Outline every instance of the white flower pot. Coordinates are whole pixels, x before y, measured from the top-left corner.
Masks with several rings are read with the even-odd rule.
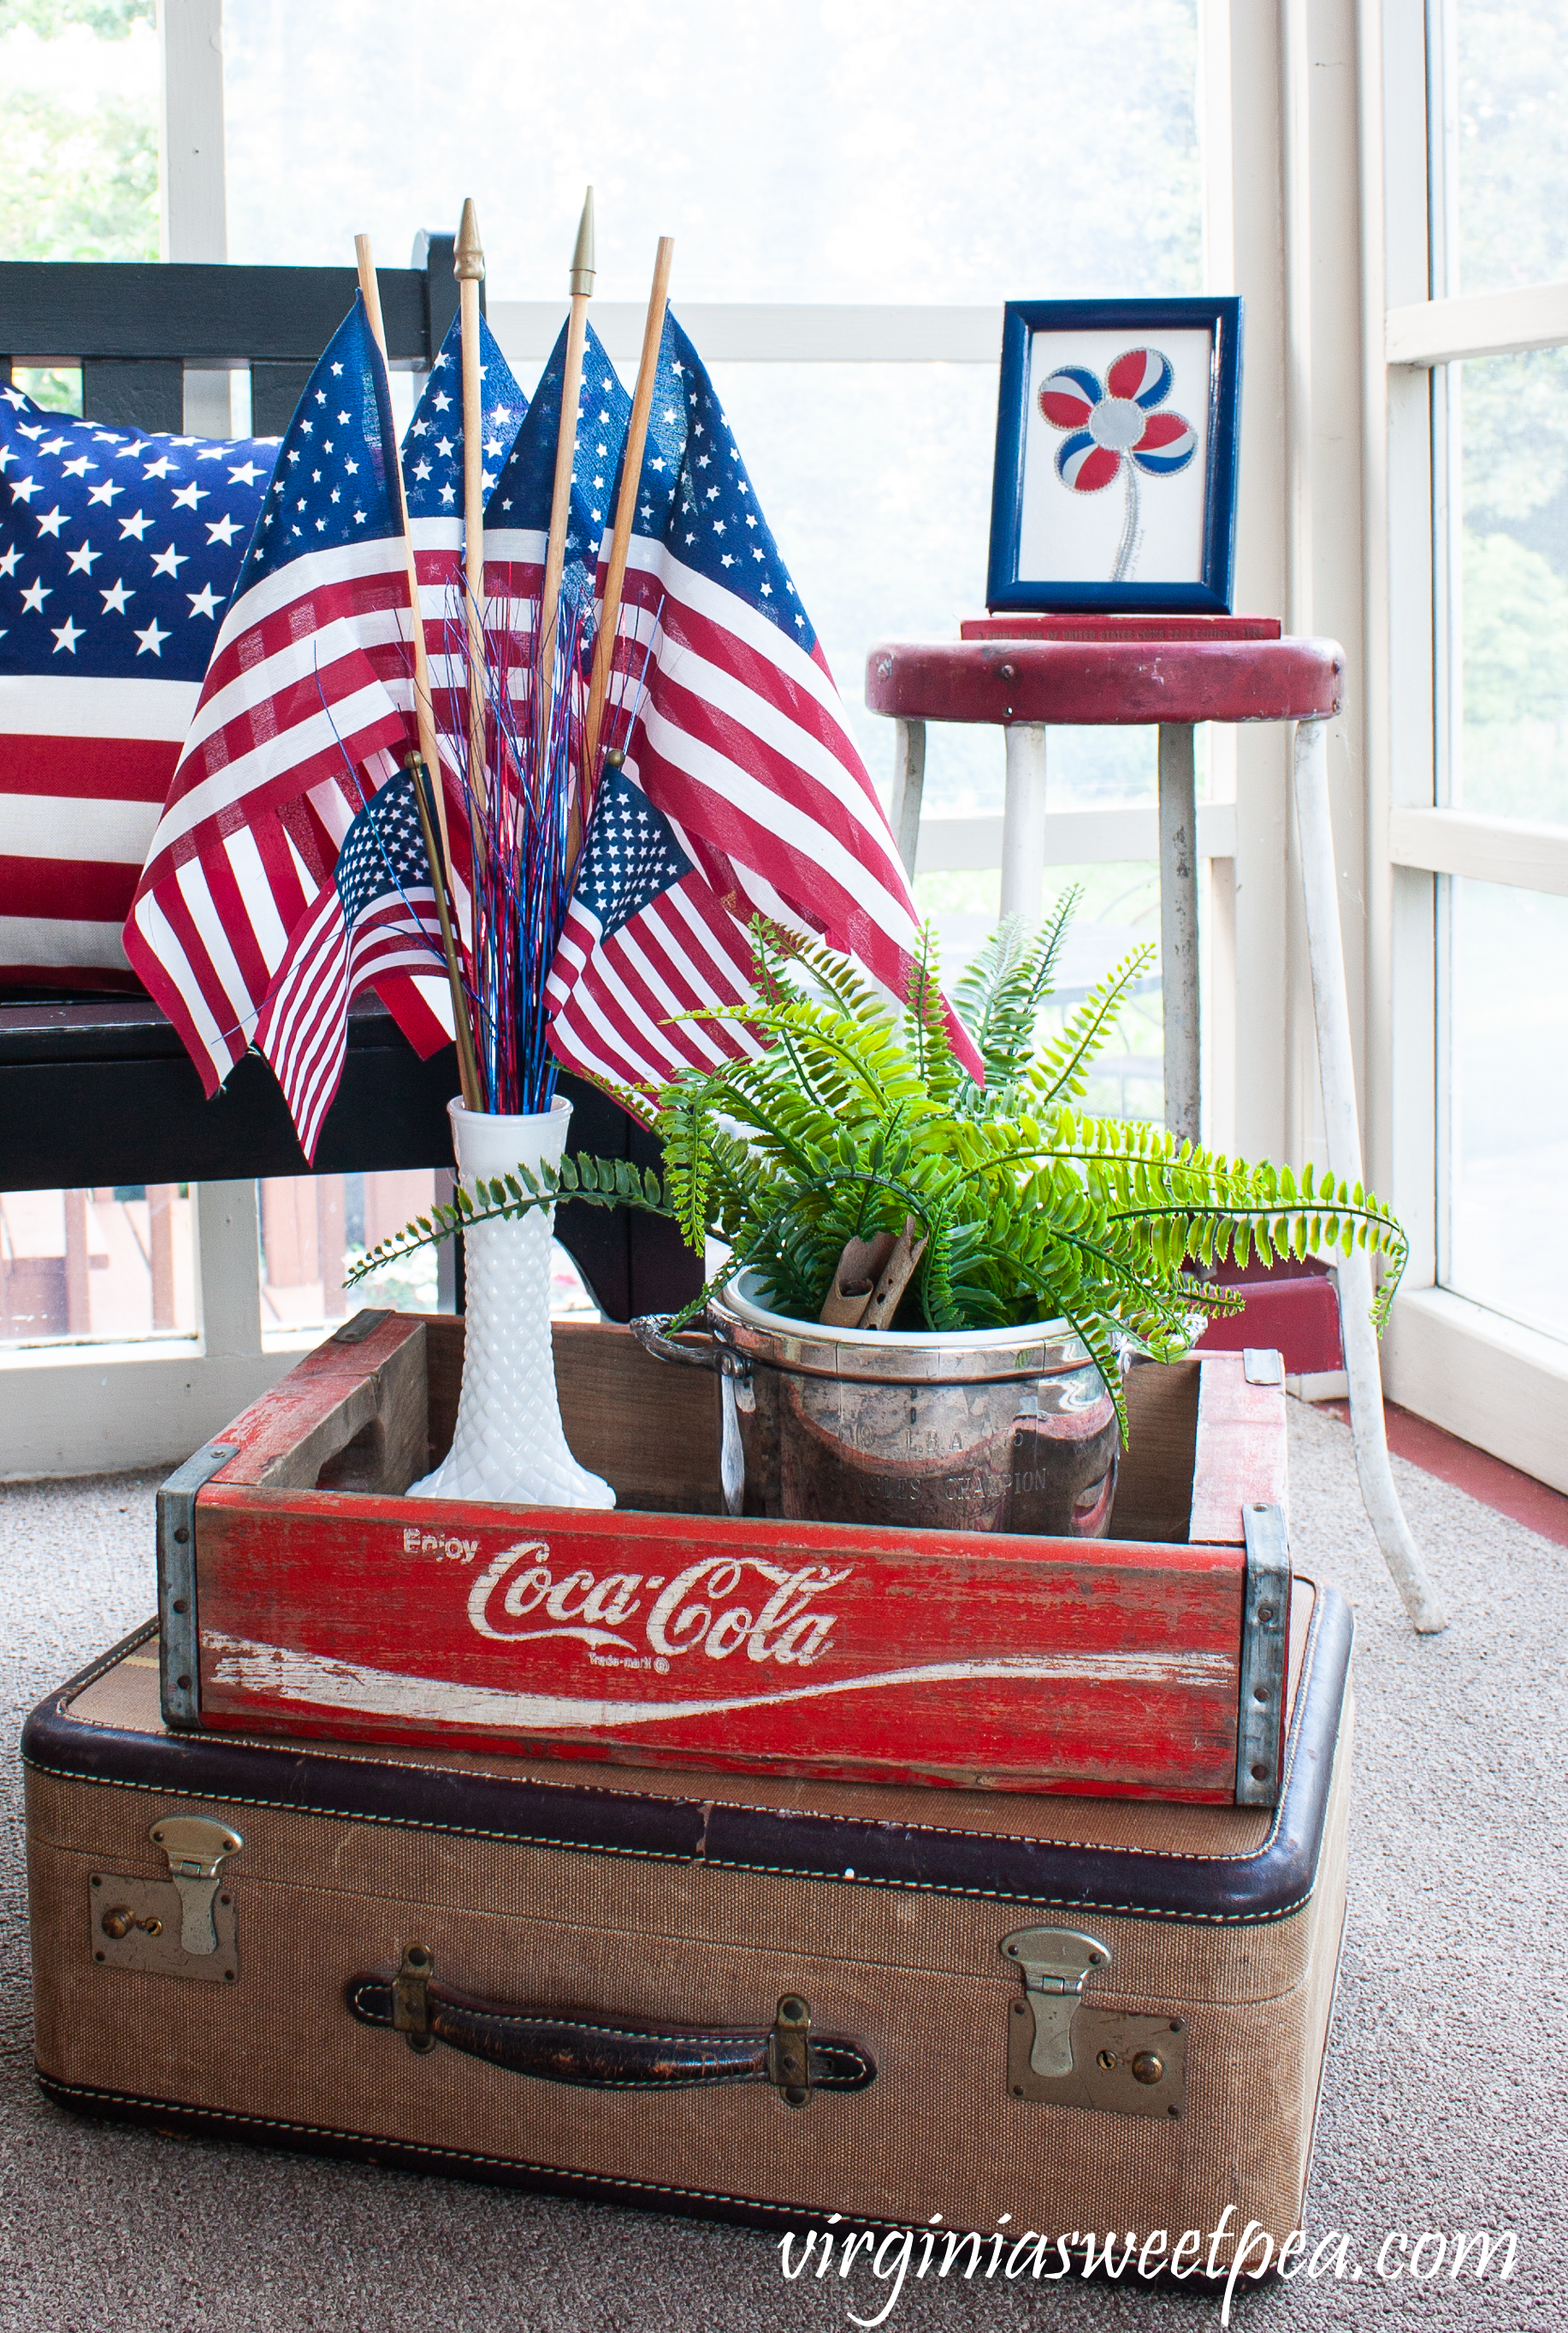
[[[464,1361],[457,1422],[451,1451],[434,1472],[412,1485],[409,1494],[606,1509],[617,1503],[610,1485],[578,1464],[566,1442],[559,1415],[553,1359],[550,1308],[553,1210],[536,1207],[519,1218],[475,1225],[464,1233],[466,1291]],[[571,1104],[559,1099],[548,1113],[511,1116],[470,1112],[455,1099],[448,1106],[460,1177],[464,1186],[542,1164],[558,1165],[564,1151]]]

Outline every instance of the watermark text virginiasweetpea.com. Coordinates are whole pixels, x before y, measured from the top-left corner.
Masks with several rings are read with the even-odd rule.
[[[938,2213],[922,2227],[855,2231],[834,2213],[823,2229],[786,2233],[779,2241],[780,2270],[787,2281],[837,2276],[848,2287],[868,2275],[873,2285],[846,2294],[846,2319],[858,2328],[880,2328],[891,2318],[908,2279],[1057,2283],[1069,2277],[1143,2280],[1201,2278],[1215,2290],[1222,2325],[1229,2326],[1237,2287],[1269,2276],[1434,2286],[1440,2282],[1506,2280],[1515,2274],[1518,2242],[1513,2232],[1394,2229],[1370,2238],[1334,2230],[1313,2239],[1298,2229],[1278,2242],[1255,2220],[1239,2227],[1229,2204],[1212,2232],[1105,2233],[1076,2231],[1050,2238],[1030,2230],[1016,2235],[1006,2213],[990,2236],[945,2229]],[[856,2313],[863,2298],[871,2313]]]

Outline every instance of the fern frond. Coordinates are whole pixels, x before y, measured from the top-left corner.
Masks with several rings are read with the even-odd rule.
[[[1008,917],[970,965],[955,994],[955,1006],[984,1062],[987,1095],[997,1097],[991,1107],[1003,1106],[1002,1092],[1025,1073],[1033,1057],[1038,1015],[1052,987],[1056,959],[1070,920],[1083,897],[1081,886],[1074,886],[1062,895],[1047,917],[1032,936],[1023,917]]]
[[[1028,1072],[1027,1081],[1042,1107],[1080,1097],[1086,1087],[1088,1065],[1110,1037],[1130,990],[1154,961],[1158,951],[1152,943],[1143,943],[1092,991],[1083,1005],[1069,1016],[1058,1039],[1045,1050]]]
[[[676,1214],[666,1186],[651,1169],[640,1169],[626,1159],[598,1159],[580,1152],[574,1159],[564,1157],[559,1166],[544,1161],[535,1172],[521,1163],[511,1174],[492,1178],[476,1178],[472,1192],[459,1185],[450,1205],[435,1205],[428,1216],[418,1216],[359,1259],[346,1273],[344,1286],[352,1288],[388,1263],[398,1263],[421,1249],[492,1221],[517,1220],[534,1209],[552,1209],[559,1197],[605,1208],[625,1207],[669,1217]]]

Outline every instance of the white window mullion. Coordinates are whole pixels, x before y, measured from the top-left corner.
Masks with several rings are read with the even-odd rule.
[[[200,1330],[205,1359],[250,1357],[262,1353],[261,1278],[257,1186],[253,1180],[207,1183],[194,1186],[196,1202],[196,1242]]]
[[[1390,818],[1390,848],[1396,864],[1443,875],[1558,895],[1568,893],[1568,825],[1511,819],[1459,810],[1397,805]]]

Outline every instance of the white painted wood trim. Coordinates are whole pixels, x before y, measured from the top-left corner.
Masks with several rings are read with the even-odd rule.
[[[1006,770],[1000,867],[999,909],[1002,917],[1020,916],[1032,922],[1040,917],[1046,859],[1047,779],[1047,728],[1042,723],[1018,723],[1005,729]]]
[[[1236,542],[1236,606],[1284,617],[1286,584],[1286,355],[1281,109],[1281,8],[1252,0],[1203,0],[1199,17],[1205,177],[1216,178],[1206,214],[1205,290],[1245,296],[1247,321]],[[1286,1031],[1299,1007],[1288,968],[1287,731],[1281,725],[1259,724],[1210,732],[1211,752],[1226,754],[1236,803],[1233,882],[1234,975],[1225,1021],[1229,1059],[1227,1146],[1252,1158],[1286,1156]],[[1209,1090],[1219,1090],[1217,1064]]]
[[[1428,368],[1448,362],[1553,346],[1568,341],[1568,283],[1556,283],[1492,293],[1460,296],[1388,309],[1385,317],[1384,350],[1387,364]]]
[[[1383,1340],[1382,1376],[1388,1397],[1465,1440],[1568,1494],[1568,1447],[1562,1424],[1568,1408],[1568,1344],[1526,1328],[1446,1290],[1433,1287],[1399,1295]]]
[[[216,1435],[293,1365],[299,1356],[293,1351],[208,1358],[193,1339],[170,1351],[144,1344],[64,1346],[7,1360],[0,1377],[5,1422],[0,1451],[0,1482],[84,1474],[179,1463]]]
[[[1568,894],[1568,826],[1490,817],[1448,809],[1395,805],[1389,816],[1390,854],[1395,865],[1558,895]]]
[[[682,303],[677,312],[708,362],[949,362],[995,365],[999,361],[1002,306],[745,303]],[[491,301],[486,317],[509,361],[515,366],[540,362],[550,353],[566,313],[565,302]],[[591,319],[612,360],[636,362],[646,312],[637,302],[595,302]]]
[[[227,260],[222,0],[158,0],[157,14],[161,55],[160,161],[161,257],[175,262],[221,263]]]
[[[258,1188],[254,1180],[203,1183],[193,1186],[196,1217],[196,1268],[203,1352],[208,1357],[252,1357],[263,1351]]]
[[[1159,854],[1158,807],[1152,804],[1077,811],[1047,811],[1044,817],[1046,866],[1156,859]],[[921,821],[916,865],[920,873],[989,869],[1003,864],[1003,818],[1001,814],[926,814]],[[1225,860],[1236,857],[1236,804],[1229,802],[1200,804],[1197,820],[1199,858]]]
[[[1384,365],[1382,321],[1385,308],[1423,301],[1442,256],[1442,216],[1435,249],[1429,200],[1427,132],[1427,14],[1423,0],[1361,0],[1368,64],[1362,101],[1380,112],[1383,167],[1366,200],[1382,211],[1383,264],[1369,301],[1363,374],[1369,432],[1382,389],[1387,424],[1371,460],[1385,453],[1386,524],[1377,548],[1382,571],[1369,589],[1369,622],[1381,626],[1375,652],[1369,647],[1369,696],[1377,660],[1386,675],[1387,703],[1375,720],[1376,764],[1369,741],[1368,830],[1369,895],[1387,952],[1382,974],[1387,994],[1369,995],[1366,1165],[1374,1189],[1393,1205],[1411,1240],[1410,1284],[1432,1282],[1437,1268],[1437,1018],[1434,880],[1429,874],[1399,866],[1390,847],[1390,805],[1429,808],[1435,799],[1436,705],[1443,667],[1436,653],[1432,377],[1426,371]],[[1375,136],[1368,135],[1362,169],[1376,169]]]
[[[196,1262],[201,1334],[196,1338],[66,1343],[0,1351],[0,1481],[84,1474],[177,1462],[220,1431],[326,1331],[311,1331],[285,1349],[263,1350],[256,1184],[242,1181],[192,1186],[196,1207]]]

